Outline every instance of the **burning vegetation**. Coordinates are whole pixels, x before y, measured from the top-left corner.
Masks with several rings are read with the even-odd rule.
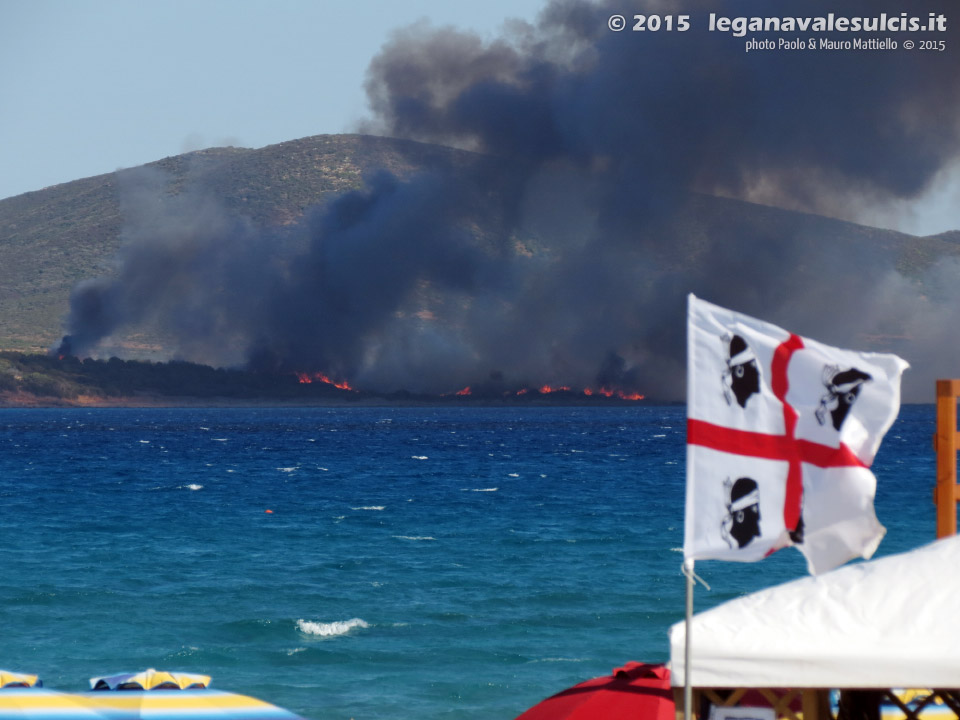
[[[625,392],[621,390],[613,390],[601,387],[597,389],[587,388],[580,390],[574,390],[568,386],[553,387],[549,385],[544,385],[534,389],[524,387],[518,390],[498,390],[488,386],[475,393],[471,386],[467,386],[456,392],[443,394],[442,397],[471,397],[476,396],[490,398],[499,396],[506,398],[530,398],[542,396],[552,396],[573,399],[579,396],[586,398],[614,398],[619,400],[634,401],[645,400],[644,395],[634,392]]]
[[[0,350],[0,406],[65,404],[70,405],[160,405],[189,398],[209,404],[235,404],[272,402],[317,405],[369,402],[430,403],[467,402],[524,403],[549,397],[552,402],[591,402],[586,394],[545,390],[498,392],[484,387],[475,392],[469,388],[445,395],[364,392],[353,388],[347,383],[333,381],[322,373],[277,374],[221,369],[184,361],[163,362],[127,361],[114,357],[107,360],[81,359],[71,355],[37,355]]]
[[[337,381],[331,380],[328,376],[321,372],[305,373],[307,372],[297,372],[295,374],[300,384],[309,384],[316,382],[326,384],[342,390],[356,392],[347,381]]]

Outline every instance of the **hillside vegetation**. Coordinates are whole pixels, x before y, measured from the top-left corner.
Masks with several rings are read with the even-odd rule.
[[[410,404],[445,405],[481,404],[486,405],[629,405],[644,399],[599,393],[588,395],[575,391],[531,388],[523,392],[451,393],[443,395],[422,395],[403,391],[388,393],[362,392],[299,374],[262,373],[219,368],[183,361],[157,362],[112,358],[106,360],[0,350],[0,407],[59,406],[169,406],[192,405],[214,406],[289,405],[316,406]]]
[[[111,273],[111,261],[121,243],[123,223],[119,198],[121,175],[112,172],[0,200],[0,349],[44,352],[59,340],[71,290],[78,281]],[[460,150],[396,139],[354,135],[320,135],[257,149],[215,148],[167,158],[146,166],[161,169],[169,179],[167,191],[175,193],[187,183],[198,183],[227,207],[263,226],[294,223],[307,208],[321,204],[345,190],[362,187],[365,174],[383,168],[401,176],[430,167],[464,167],[479,162],[480,156]],[[665,250],[659,261],[666,270],[708,262],[709,228],[729,228],[730,237],[750,233],[787,238],[816,253],[827,247],[841,259],[846,251],[870,254],[888,260],[907,277],[916,277],[940,256],[960,254],[957,232],[924,238],[732,200],[692,195],[680,216],[674,220],[682,229],[682,242]],[[163,337],[133,330],[123,341],[131,356],[151,357],[151,350],[162,350]],[[488,215],[479,219],[476,231],[481,234],[497,220]]]
[[[62,337],[61,321],[67,309],[70,290],[78,281],[110,273],[111,261],[120,244],[122,225],[116,172],[66,183],[0,201],[0,348],[46,350]],[[172,192],[189,181],[201,185],[226,205],[261,225],[284,224],[300,218],[304,209],[321,203],[346,190],[362,187],[364,175],[382,168],[401,176],[416,170],[472,161],[472,154],[447,148],[387,138],[352,135],[320,135],[257,149],[217,148],[171,157],[147,165],[167,172]]]
[[[140,361],[78,359],[73,357],[58,358],[45,354],[0,351],[0,405],[118,405],[165,404],[177,397],[220,402],[249,402],[261,399],[294,401],[304,403],[351,402],[363,398],[360,394],[338,389],[326,383],[301,384],[295,375],[268,375],[221,369],[185,362],[155,363]]]

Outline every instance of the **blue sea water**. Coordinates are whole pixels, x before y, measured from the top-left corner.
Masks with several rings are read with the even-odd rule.
[[[683,526],[685,407],[574,408],[0,409],[0,546],[2,551],[0,667],[39,673],[49,688],[82,691],[88,677],[151,667],[212,674],[215,687],[254,695],[311,718],[512,718],[544,697],[630,660],[662,661],[668,658],[667,628],[684,614],[684,580],[680,573]],[[905,405],[877,457],[877,514],[889,530],[877,555],[909,550],[934,539],[934,407]],[[806,574],[802,555],[787,549],[758,564],[698,562],[697,570],[713,589],[697,588],[696,610]]]

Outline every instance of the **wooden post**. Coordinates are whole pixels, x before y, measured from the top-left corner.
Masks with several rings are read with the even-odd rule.
[[[819,720],[828,718],[832,718],[829,708],[829,691],[821,689],[802,689],[802,714],[803,720]]]
[[[934,441],[937,454],[937,467],[935,497],[937,509],[937,538],[955,535],[957,531],[957,398],[960,393],[960,380],[938,380],[936,384],[937,396],[937,429]]]

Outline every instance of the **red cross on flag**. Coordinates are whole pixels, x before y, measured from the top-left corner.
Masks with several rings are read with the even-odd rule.
[[[842,350],[794,335],[776,326],[688,296],[688,385],[687,476],[684,559],[760,560],[778,549],[793,545],[804,554],[811,574],[822,573],[856,557],[870,558],[885,533],[873,510],[876,480],[869,469],[883,437],[896,418],[900,403],[900,377],[909,364],[895,355]]]

